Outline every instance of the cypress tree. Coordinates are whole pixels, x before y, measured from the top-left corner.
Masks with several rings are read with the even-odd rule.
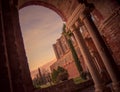
[[[64,35],[67,40],[67,43],[69,47],[72,54],[73,58],[75,62],[75,64],[79,72],[80,75],[83,71],[80,61],[74,47],[71,40],[72,33],[70,31],[66,32],[65,29],[66,25],[65,27],[65,23],[63,26],[63,30],[62,34]]]

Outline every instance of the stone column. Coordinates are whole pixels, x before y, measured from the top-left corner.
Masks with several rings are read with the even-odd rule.
[[[59,59],[59,55],[58,52],[56,48],[56,44],[53,44],[53,48],[57,59]]]
[[[102,81],[99,76],[99,74],[96,69],[93,63],[93,60],[92,59],[89,51],[83,38],[81,33],[80,32],[78,27],[77,29],[74,25],[71,30],[72,31],[74,35],[76,40],[77,40],[78,45],[80,48],[81,53],[89,70],[90,73],[95,84],[95,92],[103,92],[104,90],[104,86]]]
[[[25,90],[23,86],[23,83],[21,75],[20,64],[19,57],[16,44],[15,39],[15,31],[13,27],[14,26],[16,25],[12,23],[11,6],[12,6],[9,0],[2,0],[2,12],[3,18],[2,16],[3,20],[3,26],[5,35],[6,47],[8,57],[8,61],[10,66],[11,73],[12,87],[13,91],[11,92],[25,92]],[[8,92],[10,91],[5,91]]]
[[[3,26],[2,13],[2,9],[1,0],[0,1],[0,92],[12,92],[12,86],[11,77],[9,65],[7,53],[5,41],[5,38]]]
[[[27,59],[24,47],[22,35],[19,22],[19,18],[18,9],[14,6],[12,6],[11,10],[12,14],[11,12],[12,18],[12,22],[14,26],[13,26],[15,37],[15,41],[17,50],[18,56],[20,67],[22,79],[24,88],[26,92],[33,92],[33,85],[31,77],[29,68]]]
[[[81,13],[80,18],[82,22],[83,22],[87,29],[90,34],[91,37],[100,55],[107,70],[110,76],[113,83],[113,87],[115,91],[115,92],[119,92],[120,90],[120,75],[118,71],[117,67],[113,58],[111,54],[110,54],[108,49],[99,33],[99,32],[92,19],[91,20],[91,16],[87,8],[85,8],[85,10]]]

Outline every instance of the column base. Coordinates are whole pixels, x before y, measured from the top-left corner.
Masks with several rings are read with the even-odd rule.
[[[112,83],[113,91],[114,92],[120,92],[120,81],[116,82],[114,82]]]
[[[95,92],[104,92],[105,88],[105,87],[104,83],[103,85],[95,85]]]

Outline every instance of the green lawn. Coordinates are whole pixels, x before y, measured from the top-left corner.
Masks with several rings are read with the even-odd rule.
[[[87,80],[84,80],[80,77],[76,77],[78,78],[74,78],[73,80],[75,84],[79,84],[86,81]],[[46,88],[51,86],[51,84],[49,83],[42,85],[37,85],[36,88]],[[55,85],[53,82],[52,85]]]
[[[49,83],[42,85],[36,85],[35,88],[46,88],[51,86],[52,85],[56,85],[53,83],[51,84]]]
[[[78,84],[83,82],[87,80],[83,80],[81,77],[78,77],[73,79],[75,84]]]
[[[52,86],[50,85],[52,84],[48,83],[44,85],[39,86],[42,88],[46,88]],[[54,85],[53,82],[52,85]]]

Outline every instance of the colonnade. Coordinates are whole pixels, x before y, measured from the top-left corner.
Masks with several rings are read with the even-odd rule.
[[[0,91],[3,92],[33,92],[33,88],[32,83],[30,76],[30,72],[28,66],[27,59],[25,53],[22,37],[19,22],[18,11],[17,7],[13,4],[12,0],[0,0],[0,86],[1,84]],[[89,51],[84,40],[80,31],[79,32],[79,28],[83,25],[86,26],[87,29],[102,59],[106,69],[109,74],[112,81],[113,88],[115,92],[119,92],[120,88],[120,78],[119,80],[120,75],[118,74],[117,67],[105,44],[101,37],[97,28],[91,18],[89,8],[82,4],[79,6],[85,6],[81,8],[83,9],[78,9],[82,7],[80,7],[76,8],[81,11],[80,12],[77,16],[76,14],[73,19],[75,20],[72,25],[69,20],[69,22],[66,26],[66,31],[72,30],[71,31],[75,37],[80,48],[80,50],[87,66],[90,72],[92,77],[95,84],[95,88],[96,92],[102,92],[105,90],[105,86],[102,81],[102,80],[99,76],[99,74],[95,68],[94,68],[91,56]],[[76,20],[80,19],[80,22]]]
[[[91,17],[90,10],[83,4],[81,4],[82,8],[79,14],[78,20],[74,21],[74,23],[69,23],[73,21],[74,20],[68,22],[67,24],[66,31],[69,31],[70,30],[74,35],[80,48],[82,55],[87,66],[90,72],[92,77],[95,84],[95,91],[98,92],[103,92],[105,90],[105,86],[100,78],[98,73],[94,67],[92,63],[92,59],[89,51],[84,40],[80,31],[79,29],[83,24],[86,27],[95,45],[102,60],[109,75],[112,81],[112,86],[114,90],[114,92],[119,92],[120,88],[120,83],[119,74],[117,67],[113,58],[109,52],[99,32]],[[79,19],[80,21],[80,22],[78,21]]]

